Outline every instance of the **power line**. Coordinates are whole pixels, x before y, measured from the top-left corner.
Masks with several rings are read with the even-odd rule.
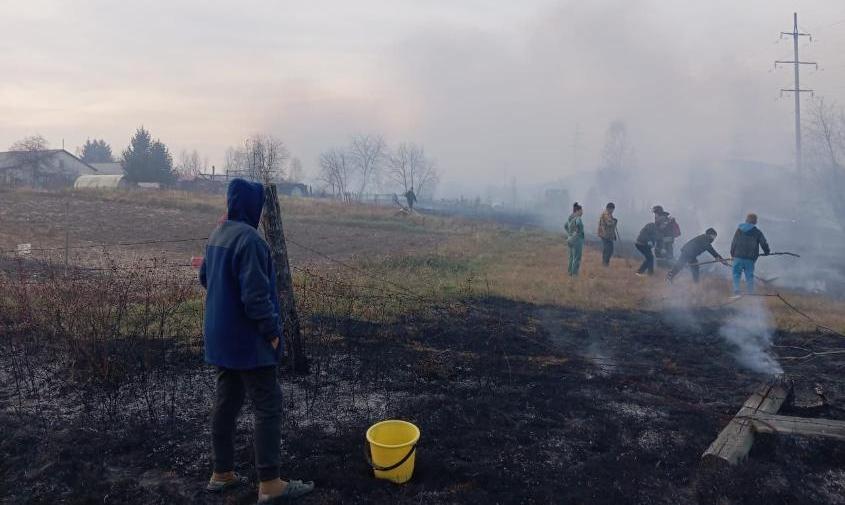
[[[804,62],[799,60],[799,54],[798,41],[800,37],[809,37],[812,41],[812,36],[808,33],[803,33],[799,32],[797,12],[793,16],[794,21],[793,32],[781,32],[779,37],[790,36],[793,38],[793,42],[794,56],[793,60],[778,60],[774,61],[776,69],[778,64],[792,64],[794,67],[794,87],[790,89],[781,88],[780,93],[790,93],[794,93],[795,123],[795,163],[796,171],[801,172],[802,168],[802,156],[800,114],[800,93],[812,93],[813,89],[800,89],[800,65],[815,65],[817,70],[819,65],[815,62]]]

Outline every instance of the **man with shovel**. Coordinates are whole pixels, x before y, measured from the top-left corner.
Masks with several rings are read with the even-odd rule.
[[[236,178],[228,186],[226,220],[217,227],[209,238],[199,276],[201,284],[207,289],[204,326],[205,361],[217,368],[217,395],[211,422],[213,457],[213,473],[206,487],[207,492],[218,493],[246,484],[247,478],[234,472],[234,440],[237,418],[246,396],[250,398],[254,412],[254,439],[255,459],[259,481],[258,504],[270,504],[299,497],[314,490],[314,482],[280,480],[280,454],[282,397],[277,375],[282,346],[280,339],[282,332],[279,304],[276,292],[274,268],[269,247],[257,230],[264,202],[263,185]]]

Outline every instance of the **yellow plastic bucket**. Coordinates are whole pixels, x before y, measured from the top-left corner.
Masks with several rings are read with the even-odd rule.
[[[369,446],[366,455],[376,478],[388,480],[400,484],[410,480],[414,469],[416,448],[420,435],[420,429],[412,423],[400,420],[387,420],[375,424],[366,431],[366,438]]]

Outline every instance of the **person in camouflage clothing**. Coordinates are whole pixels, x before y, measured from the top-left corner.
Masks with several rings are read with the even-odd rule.
[[[573,212],[569,217],[565,226],[565,230],[567,234],[567,243],[569,250],[568,275],[575,277],[579,274],[581,260],[585,238],[584,228],[581,217],[583,213],[582,207],[579,203],[575,202],[573,206]]]
[[[617,228],[618,219],[613,216],[615,208],[615,204],[611,202],[606,205],[606,209],[602,214],[599,220],[597,234],[602,241],[602,262],[605,267],[609,266],[611,257],[613,256],[614,248],[614,242],[618,239]]]

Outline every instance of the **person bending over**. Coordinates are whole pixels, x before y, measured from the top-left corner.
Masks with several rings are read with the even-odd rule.
[[[667,280],[671,283],[674,278],[685,266],[689,265],[694,282],[698,283],[700,275],[700,267],[698,263],[698,257],[705,252],[709,252],[716,260],[725,261],[723,257],[713,248],[712,244],[715,240],[717,236],[716,230],[712,228],[708,228],[704,234],[697,236],[690,240],[682,247],[680,257],[667,275]]]

